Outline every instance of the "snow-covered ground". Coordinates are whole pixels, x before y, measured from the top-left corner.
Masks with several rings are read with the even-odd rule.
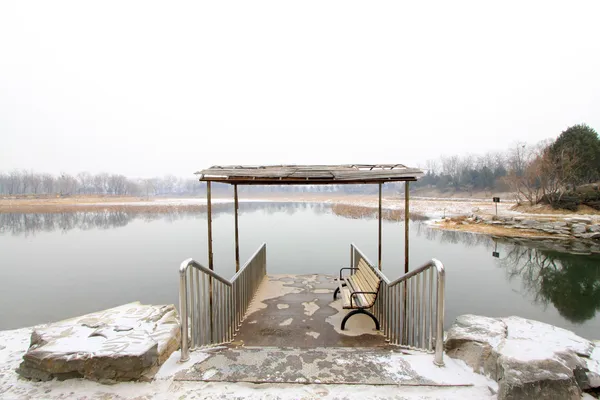
[[[247,383],[175,381],[173,375],[208,357],[206,352],[192,352],[190,361],[183,364],[178,362],[180,356],[177,350],[162,366],[153,382],[120,383],[112,385],[106,385],[82,379],[74,379],[63,381],[34,382],[19,378],[15,371],[29,345],[32,328],[20,329],[0,332],[0,399],[90,399],[228,399],[232,398],[257,399],[342,399],[491,399],[495,398],[488,387],[494,387],[495,383],[471,371],[464,363],[447,358],[445,367],[441,369],[433,365],[429,356],[422,356],[423,360],[415,360],[420,373],[435,380],[448,380],[444,377],[460,375],[462,380],[469,379],[475,386],[457,387],[429,387],[353,385],[283,384],[253,384]],[[394,370],[394,357],[381,360],[387,370]]]

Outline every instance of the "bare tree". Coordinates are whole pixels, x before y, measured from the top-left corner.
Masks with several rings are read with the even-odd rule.
[[[42,176],[32,171],[31,170],[29,177],[30,187],[33,193],[36,194],[41,190],[42,186]]]
[[[75,193],[77,189],[77,180],[71,175],[67,173],[61,173],[57,181],[59,191],[61,195],[71,195]]]
[[[79,192],[88,193],[92,192],[93,181],[93,177],[90,173],[85,171],[86,172],[81,172],[77,174],[77,178],[79,185]]]
[[[96,175],[95,175],[93,179],[93,185],[96,193],[99,194],[107,194],[108,192],[108,181],[109,177],[107,173],[100,173]]]
[[[541,142],[534,146],[528,146],[522,143],[518,143],[509,153],[508,160],[508,164],[510,168],[509,172],[505,179],[506,182],[515,193],[516,199],[519,203],[526,199],[531,205],[537,204],[544,194],[544,187],[549,188],[548,184],[544,183],[548,178],[548,173],[550,166],[547,154],[548,144],[545,142]]]
[[[50,194],[54,193],[55,185],[55,180],[53,176],[47,173],[41,175],[42,185],[43,189],[46,194]]]
[[[17,170],[12,170],[8,175],[8,193],[9,195],[18,194],[20,193],[21,184],[21,180],[22,181],[20,172]]]
[[[429,174],[439,174],[440,164],[438,160],[431,159],[426,161],[425,166],[425,168]]]

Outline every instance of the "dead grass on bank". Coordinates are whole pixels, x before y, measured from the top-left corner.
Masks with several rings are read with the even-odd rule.
[[[523,204],[517,204],[513,206],[512,205],[511,210],[520,212],[526,214],[542,214],[565,215],[600,215],[600,211],[588,206],[584,205],[580,205],[577,211],[573,211],[560,209],[555,209],[550,206],[551,205],[543,204],[532,205],[534,206]]]
[[[377,218],[378,208],[374,207],[356,205],[344,204],[334,204],[332,207],[332,212],[336,215],[353,219],[366,219]],[[404,209],[382,209],[382,219],[390,221],[404,221]],[[415,212],[411,212],[409,215],[410,220],[415,221],[429,219],[425,215]]]
[[[0,197],[0,205],[11,204],[38,205],[55,204],[72,204],[91,203],[114,202],[130,202],[147,201],[147,198],[136,196],[124,196],[102,195],[63,195],[29,194],[25,195],[4,196]]]
[[[206,210],[206,205],[161,205],[109,204],[44,204],[46,205],[35,204],[27,205],[21,204],[14,206],[0,205],[0,213],[45,213],[50,214],[55,213],[78,212],[98,212],[102,211],[121,212],[130,211],[142,213],[157,213],[180,212],[202,211]],[[215,204],[212,209],[216,209]]]

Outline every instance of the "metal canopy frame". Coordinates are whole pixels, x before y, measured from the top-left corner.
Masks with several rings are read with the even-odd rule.
[[[344,184],[378,184],[378,268],[382,270],[382,192],[383,184],[391,182],[405,182],[405,273],[409,273],[409,183],[416,180],[424,174],[422,170],[414,168],[409,168],[402,164],[348,164],[344,165],[283,165],[261,166],[214,166],[196,173],[201,181],[206,182],[207,186],[208,255],[209,269],[214,271],[212,240],[212,215],[211,182],[226,183],[234,186],[234,197],[235,251],[236,273],[240,269],[239,243],[239,212],[238,185],[321,185]]]

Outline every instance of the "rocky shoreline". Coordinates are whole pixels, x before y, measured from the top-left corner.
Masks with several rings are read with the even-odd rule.
[[[593,240],[600,239],[600,223],[594,223],[591,218],[581,217],[571,217],[558,221],[538,220],[523,216],[499,217],[495,216],[491,218],[482,218],[475,216],[471,219],[475,223],[483,223],[491,225],[502,226],[511,229],[521,229],[537,231],[552,235],[561,235],[564,237],[571,237],[581,239],[591,239]]]
[[[545,249],[578,254],[595,254],[600,253],[600,222],[588,217],[568,217],[560,219],[544,217],[536,218],[530,215],[506,216],[472,215],[469,216],[446,218],[436,222],[433,226],[438,228],[452,230],[486,234],[496,238],[505,237],[525,241],[531,244],[540,242],[544,244]]]

